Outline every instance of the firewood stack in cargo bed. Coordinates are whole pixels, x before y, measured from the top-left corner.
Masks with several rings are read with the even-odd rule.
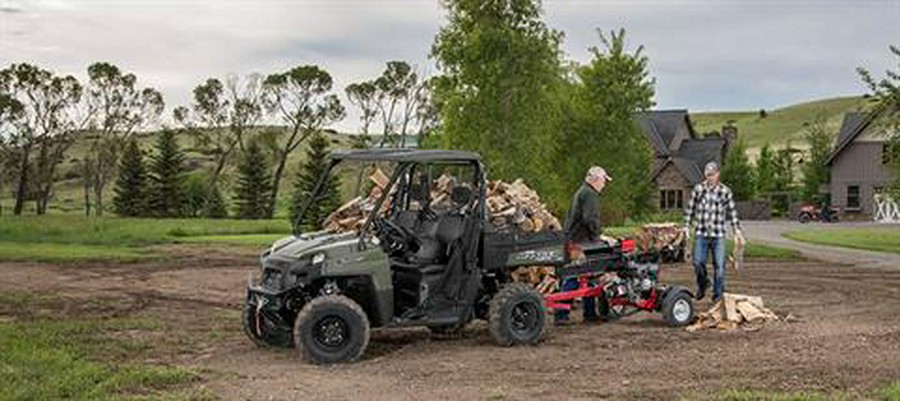
[[[488,184],[485,203],[487,207],[490,222],[498,230],[508,230],[514,228],[527,232],[555,231],[562,229],[559,220],[548,211],[537,192],[527,186],[520,178],[511,183],[495,180]],[[330,231],[339,232],[355,231],[360,229],[367,215],[374,209],[376,202],[389,183],[389,179],[381,170],[377,169],[369,178],[374,186],[367,197],[357,197],[346,203],[326,218],[324,228]],[[430,196],[432,209],[447,210],[450,200],[450,195],[456,180],[448,175],[443,175],[435,180]]]

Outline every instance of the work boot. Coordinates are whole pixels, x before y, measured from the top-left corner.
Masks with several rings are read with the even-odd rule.
[[[705,293],[708,286],[709,285],[705,283],[701,285],[698,288],[697,294],[695,298],[697,300],[701,300],[705,297]]]

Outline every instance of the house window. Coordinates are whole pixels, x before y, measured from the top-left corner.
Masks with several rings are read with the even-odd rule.
[[[660,210],[683,209],[683,190],[660,190]]]
[[[846,204],[848,209],[860,209],[860,190],[859,186],[855,185],[847,186],[847,202]]]

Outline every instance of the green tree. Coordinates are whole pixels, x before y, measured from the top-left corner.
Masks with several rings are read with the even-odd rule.
[[[624,29],[606,36],[602,31],[598,31],[602,47],[591,47],[592,59],[587,65],[576,67],[576,80],[570,87],[571,106],[564,127],[562,141],[563,145],[558,148],[557,160],[567,160],[559,169],[563,172],[563,190],[558,192],[556,203],[566,205],[570,196],[583,181],[586,170],[592,165],[601,164],[616,180],[604,190],[601,215],[607,223],[619,223],[631,215],[640,214],[651,208],[651,189],[648,177],[651,171],[652,153],[645,136],[634,122],[634,114],[653,106],[654,81],[649,75],[647,64],[648,60],[642,53],[643,47],[639,46],[634,52],[627,52]]]
[[[861,67],[857,69],[861,79],[873,94],[877,102],[874,111],[880,115],[878,122],[889,136],[887,138],[889,149],[893,149],[893,153],[897,157],[889,157],[887,167],[893,179],[889,189],[895,198],[900,198],[900,69],[885,71],[885,77],[876,80],[866,68]],[[900,65],[900,47],[891,45],[889,49],[891,54],[898,59],[898,65]]]
[[[494,178],[507,179],[522,177],[542,193],[548,193],[558,181],[552,167],[556,161],[555,144],[558,140],[562,96],[558,93],[563,82],[559,47],[563,34],[548,28],[542,20],[540,2],[531,0],[447,0],[442,3],[446,9],[446,22],[435,38],[431,53],[436,60],[442,75],[435,78],[433,95],[435,103],[440,105],[442,147],[479,151]]]
[[[185,198],[183,215],[187,217],[201,217],[204,213],[204,207],[207,194],[208,182],[209,177],[201,172],[187,174],[185,182]]]
[[[178,145],[174,131],[166,129],[159,134],[155,146],[155,152],[151,157],[150,170],[150,181],[148,197],[150,214],[160,217],[177,217],[182,214],[186,200],[185,189],[185,173],[186,169],[184,165],[185,156]]]
[[[261,101],[261,77],[256,74],[251,74],[243,78],[233,75],[227,77],[224,82],[216,78],[210,78],[193,89],[193,101],[190,107],[177,107],[173,113],[174,117],[194,140],[196,146],[213,159],[208,175],[204,209],[201,214],[208,217],[225,217],[227,213],[220,189],[226,167],[233,162],[235,154],[243,147],[244,138],[263,116]]]
[[[746,147],[743,140],[739,140],[729,151],[723,163],[721,175],[721,180],[732,189],[735,201],[745,201],[753,199],[755,195],[755,176],[753,167],[750,163],[746,153]]]
[[[767,141],[762,147],[756,163],[756,185],[758,194],[767,194],[775,189],[775,154],[772,150],[769,143]]]
[[[60,76],[31,64],[23,63],[12,65],[0,71],[0,106],[5,134],[12,145],[15,161],[15,201],[13,213],[20,216],[31,193],[37,201],[37,214],[44,214],[51,194],[57,166],[63,161],[66,152],[73,142],[75,132],[83,126],[83,122],[75,118],[75,111],[82,98],[83,88],[73,76]]]
[[[824,118],[820,118],[812,124],[807,126],[804,135],[804,139],[809,147],[808,155],[802,167],[803,177],[802,182],[801,195],[804,200],[808,202],[814,202],[818,201],[819,189],[822,185],[830,181],[830,170],[827,164],[832,148],[832,134],[828,132]]]
[[[142,153],[136,140],[132,138],[128,142],[120,160],[117,178],[115,182],[113,205],[115,213],[120,216],[127,217],[143,216],[147,214],[147,176]]]
[[[204,217],[213,218],[227,218],[228,216],[227,204],[220,188],[218,185],[214,185],[207,188],[204,200],[204,208],[203,213]]]
[[[269,163],[266,155],[258,140],[251,140],[246,146],[243,156],[238,166],[238,174],[235,192],[235,200],[237,217],[244,219],[264,219],[269,217],[272,213],[270,209],[273,205],[270,198],[272,191],[272,182],[269,172]]]
[[[304,215],[302,221],[297,222],[298,215],[301,207],[305,204],[312,194],[320,178],[328,168],[329,164],[328,157],[330,153],[328,140],[325,135],[317,134],[309,140],[305,161],[300,164],[295,183],[291,206],[291,221],[298,223],[302,231],[314,231],[320,229],[322,223],[326,217],[340,206],[340,184],[339,177],[334,174],[330,175],[328,180],[320,190],[318,195]]]
[[[275,166],[270,195],[270,213],[274,213],[280,183],[284,173],[288,158],[307,138],[333,123],[341,120],[345,115],[345,111],[337,96],[332,93],[333,80],[328,72],[314,65],[306,65],[296,67],[282,73],[270,74],[263,82],[263,102],[288,129],[283,138],[279,138],[274,148],[275,154]]]
[[[103,194],[109,180],[114,176],[119,158],[134,132],[138,129],[156,121],[165,107],[162,94],[153,88],[142,88],[137,86],[137,77],[132,73],[124,72],[114,65],[104,62],[97,62],[88,67],[89,80],[86,90],[86,100],[91,127],[95,131],[90,142],[90,147],[83,163],[88,162],[90,166],[83,166],[83,171],[88,172],[83,178],[88,185],[84,185],[85,189],[92,187],[94,199],[94,213],[99,216],[103,213]],[[85,194],[85,200],[89,199],[89,194]],[[90,205],[86,203],[86,208],[90,211]]]

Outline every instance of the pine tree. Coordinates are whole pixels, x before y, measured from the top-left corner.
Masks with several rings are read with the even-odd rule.
[[[830,172],[827,162],[831,152],[832,146],[832,136],[827,128],[825,118],[820,119],[808,126],[804,135],[804,139],[809,146],[808,154],[808,158],[802,166],[803,177],[801,194],[804,200],[808,202],[818,202],[820,187],[830,181]]]
[[[757,181],[756,180],[757,193],[765,195],[775,190],[775,154],[772,150],[769,143],[767,142],[762,147],[756,163]]]
[[[238,175],[235,199],[237,206],[237,217],[244,219],[263,219],[268,217],[270,209],[271,179],[269,172],[269,164],[266,156],[258,141],[251,141],[247,146],[238,167]]]
[[[226,203],[221,191],[218,185],[213,185],[208,190],[206,194],[204,213],[204,217],[215,218],[228,218],[228,213]]]
[[[305,161],[301,163],[295,182],[291,206],[291,221],[295,222],[301,208],[311,195],[322,175],[328,168],[328,157],[330,153],[329,144],[326,136],[319,133],[312,137],[307,148]],[[299,225],[302,231],[314,231],[320,228],[321,224],[328,215],[340,206],[340,181],[336,175],[331,175],[328,180],[320,190],[316,201],[312,202]]]
[[[143,216],[147,214],[147,176],[141,151],[136,140],[131,139],[126,146],[119,165],[119,174],[115,183],[113,205],[116,215],[127,217]]]
[[[148,198],[150,205],[150,213],[155,216],[164,217],[179,217],[184,210],[186,200],[185,191],[185,168],[184,163],[185,155],[179,148],[173,130],[163,130],[159,135],[155,148],[155,154],[151,157],[150,172],[150,182]]]
[[[724,162],[721,175],[721,181],[731,188],[736,201],[744,201],[754,199],[755,182],[754,171],[747,156],[745,145],[741,139],[728,153]]]

